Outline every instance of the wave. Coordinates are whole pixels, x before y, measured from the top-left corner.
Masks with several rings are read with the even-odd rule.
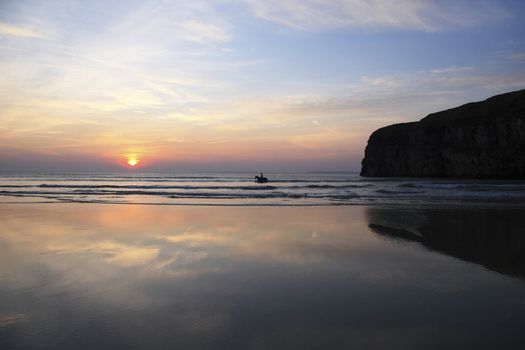
[[[43,178],[30,178],[22,180],[25,182],[73,182],[108,182],[123,183],[138,182],[151,183],[149,182],[162,183],[172,182],[179,183],[201,183],[199,182],[208,183],[212,182],[223,183],[252,183],[256,182],[252,178],[246,179],[227,179],[223,178],[205,179],[188,179],[184,178],[172,179],[161,179],[139,178],[122,179],[116,178],[107,179],[85,178],[65,178],[61,179]],[[317,179],[270,179],[269,183],[307,183],[314,184],[337,183],[342,183],[363,182],[359,180],[339,180]],[[0,178],[0,181],[5,182],[20,182],[21,178]]]
[[[444,191],[449,190],[455,190],[477,192],[491,192],[495,191],[502,192],[525,192],[525,183],[453,183],[403,183],[396,186],[399,188],[419,189],[430,190],[440,190]]]
[[[346,198],[355,198],[355,195],[345,197],[341,195],[333,196],[335,195],[320,193],[296,193],[278,192],[256,193],[224,192],[191,192],[187,191],[179,192],[153,191],[128,190],[122,191],[92,190],[86,189],[87,190],[69,191],[0,191],[0,195],[9,196],[46,196],[46,198],[64,196],[117,196],[121,197],[128,196],[155,196],[171,198],[197,198],[201,199],[205,198],[216,199],[246,199],[251,198],[255,199],[266,198],[315,198],[319,199],[324,198],[328,199],[333,198],[337,199]]]
[[[314,185],[292,186],[262,185],[238,186],[223,186],[219,185],[215,186],[203,185],[199,186],[183,185],[79,185],[57,184],[40,184],[38,185],[0,185],[0,188],[45,188],[68,189],[196,189],[219,190],[248,190],[252,191],[284,189],[289,189],[293,190],[298,189],[337,189],[360,188],[366,188],[372,185]]]
[[[383,189],[379,189],[374,191],[377,193],[384,194],[390,194],[394,195],[398,194],[402,195],[403,194],[416,194],[425,193],[425,191],[403,191],[395,190]]]
[[[92,174],[71,174],[16,176],[0,175],[0,201],[6,203],[16,197],[26,197],[28,201],[44,200],[48,201],[94,203],[138,203],[159,204],[204,203],[208,205],[311,205],[391,204],[466,203],[477,203],[498,201],[525,204],[525,181],[493,181],[391,178],[362,178],[357,175],[318,176],[311,174],[274,174],[266,184],[255,184],[251,176],[244,174],[155,174],[150,175]]]

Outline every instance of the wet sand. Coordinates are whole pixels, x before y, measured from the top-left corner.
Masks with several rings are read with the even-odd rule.
[[[360,206],[325,207],[209,207],[74,204],[1,204],[0,213],[0,349],[72,348],[123,349],[265,349],[270,348],[469,349],[521,349],[525,338],[522,328],[525,323],[525,211],[521,209],[398,209]]]

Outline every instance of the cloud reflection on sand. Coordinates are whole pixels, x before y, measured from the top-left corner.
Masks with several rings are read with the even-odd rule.
[[[367,211],[365,207],[263,207],[215,208],[121,205],[22,204],[1,206],[0,217],[4,225],[0,232],[0,298],[9,302],[0,305],[1,315],[30,315],[19,322],[15,332],[9,317],[5,323],[19,346],[40,342],[55,348],[66,348],[82,337],[105,332],[103,336],[91,338],[95,345],[110,339],[144,348],[175,346],[199,348],[228,348],[265,347],[291,344],[288,348],[301,348],[308,342],[319,344],[388,344],[395,340],[401,345],[426,344],[425,339],[444,339],[442,330],[453,325],[458,330],[449,334],[446,343],[471,341],[465,328],[476,319],[480,329],[485,330],[510,312],[516,320],[521,318],[520,306],[513,304],[525,290],[522,282],[420,247],[418,243],[392,240],[371,232],[368,224],[378,222],[381,213]],[[484,319],[479,313],[487,307],[492,310],[491,319]],[[29,329],[46,329],[49,336],[29,333]]]

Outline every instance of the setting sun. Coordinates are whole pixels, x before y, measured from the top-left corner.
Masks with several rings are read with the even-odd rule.
[[[128,158],[127,163],[129,166],[134,167],[139,163],[139,160],[135,158]]]

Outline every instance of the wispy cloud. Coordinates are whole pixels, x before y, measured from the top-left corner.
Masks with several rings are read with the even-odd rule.
[[[513,53],[508,53],[504,55],[505,58],[512,61],[525,61],[525,52],[511,52]]]
[[[4,78],[0,83],[0,107],[8,105],[13,109],[22,110],[55,110],[55,114],[72,119],[77,115],[96,114],[107,117],[110,112],[146,113],[150,117],[155,117],[151,109],[168,108],[173,112],[180,112],[192,105],[206,103],[210,91],[219,90],[224,91],[225,84],[208,72],[216,67],[214,58],[229,55],[216,46],[231,40],[232,36],[228,22],[207,2],[192,3],[146,1],[133,4],[126,8],[108,6],[106,13],[100,13],[100,3],[95,3],[91,6],[70,3],[67,10],[60,11],[62,5],[58,2],[50,2],[48,7],[33,6],[32,14],[38,17],[38,23],[54,28],[53,39],[36,43],[30,47],[20,40],[7,42],[12,52],[0,61],[0,72]],[[8,32],[12,35],[38,37],[39,32],[0,23],[0,32]],[[80,15],[91,20],[84,23],[77,23]],[[27,16],[15,17],[19,22],[30,21]],[[73,30],[75,39],[71,40]]]
[[[355,88],[359,91],[380,94],[402,94],[406,96],[412,96],[413,94],[430,93],[439,94],[466,93],[474,91],[481,91],[485,94],[504,92],[525,87],[525,73],[521,72],[482,72],[472,67],[464,67],[452,66],[454,67],[439,68],[402,74],[397,74],[379,77],[363,77],[361,80],[362,84]]]
[[[377,0],[373,1],[363,0],[338,0],[330,1],[308,0],[269,0],[265,1],[245,0],[256,17],[281,24],[294,29],[313,31],[340,28],[391,28],[426,31],[437,31],[475,25],[488,21],[500,20],[509,14],[496,1],[479,1],[475,2],[463,0],[453,1],[421,0]]]
[[[185,21],[178,26],[181,31],[182,37],[188,40],[199,42],[222,43],[230,41],[232,37],[228,29],[222,26],[217,25],[195,20]]]
[[[212,2],[206,1],[182,2],[178,1],[172,2],[145,1],[135,8],[122,15],[119,21],[112,25],[112,29],[115,33],[128,34],[134,34],[136,39],[148,39],[155,42],[172,43],[179,41],[186,41],[204,44],[219,44],[227,42],[232,39],[231,27],[224,15],[217,10]]]
[[[18,37],[35,38],[43,38],[46,36],[42,33],[28,28],[17,26],[3,22],[0,22],[0,35],[6,35]]]

